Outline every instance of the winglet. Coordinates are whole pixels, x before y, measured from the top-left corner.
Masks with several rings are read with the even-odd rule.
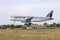
[[[46,16],[52,18],[53,12],[53,9],[50,13],[49,11],[49,14]]]

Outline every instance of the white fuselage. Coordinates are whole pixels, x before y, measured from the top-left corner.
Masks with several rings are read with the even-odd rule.
[[[26,18],[27,19],[31,18],[28,16],[11,16],[9,19],[13,21],[17,21],[26,22]],[[50,20],[50,17],[32,17],[34,18],[30,21],[33,22],[39,22],[46,21]]]

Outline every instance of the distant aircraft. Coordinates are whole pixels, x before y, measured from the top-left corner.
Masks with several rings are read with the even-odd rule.
[[[11,16],[9,19],[13,21],[14,21],[15,24],[15,21],[20,21],[28,24],[31,25],[31,22],[41,22],[51,20],[55,19],[53,17],[52,19],[53,11],[53,10],[50,12],[49,13],[46,17],[39,17],[27,16]]]

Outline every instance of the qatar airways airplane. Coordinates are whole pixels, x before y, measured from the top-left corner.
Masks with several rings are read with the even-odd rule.
[[[51,20],[55,19],[53,18],[52,17],[53,13],[53,9],[51,12],[49,12],[47,16],[43,17],[39,17],[27,16],[12,16],[8,19],[10,20],[16,22],[14,21],[19,21],[29,24],[31,24],[31,22],[41,22]]]

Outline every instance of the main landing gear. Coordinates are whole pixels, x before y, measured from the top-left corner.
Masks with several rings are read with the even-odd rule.
[[[26,23],[23,25],[31,26],[32,23]]]

